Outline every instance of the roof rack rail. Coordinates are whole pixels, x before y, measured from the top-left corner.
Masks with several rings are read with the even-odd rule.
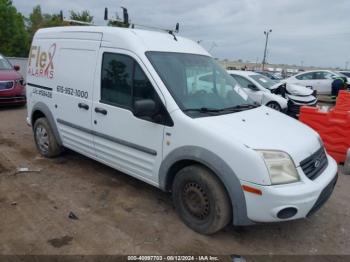
[[[118,22],[122,23],[127,26],[133,28],[135,28],[135,26],[148,29],[161,31],[166,32],[174,36],[174,39],[177,40],[175,34],[179,32],[179,23],[176,23],[175,29],[170,29],[152,26],[141,24],[135,23],[130,21],[127,8],[123,7],[121,7],[123,10],[123,20],[120,19],[117,13],[117,18],[111,19],[108,18],[108,9],[106,6],[104,14],[104,20],[107,21],[114,22]]]
[[[60,20],[64,22],[66,22],[72,25],[73,24],[88,25],[93,26],[94,24],[90,22],[86,22],[77,20],[69,19],[65,19],[63,15],[63,11],[61,9],[60,14]]]

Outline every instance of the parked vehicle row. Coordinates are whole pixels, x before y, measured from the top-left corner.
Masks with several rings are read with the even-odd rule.
[[[337,164],[325,151],[322,141],[317,133],[297,120],[264,106],[257,105],[240,85],[197,43],[181,37],[164,33],[125,28],[77,26],[40,29],[34,36],[29,57],[27,81],[28,112],[27,123],[33,127],[33,133],[38,150],[45,158],[59,155],[65,148],[69,148],[161,189],[172,193],[175,207],[185,224],[197,232],[210,235],[231,223],[235,225],[248,225],[261,222],[275,222],[308,217],[318,210],[331,194],[337,179]],[[258,76],[253,82],[257,88],[263,85]],[[42,57],[51,58],[45,61]],[[40,64],[45,70],[41,71]]]
[[[288,83],[301,85],[317,91],[317,94],[322,94],[327,95],[331,94],[332,87],[332,83],[336,77],[341,77],[341,75],[333,71],[327,70],[314,70],[316,71],[311,71],[303,72],[293,76],[286,79],[284,80]]]
[[[302,105],[315,106],[317,103],[317,98],[313,95],[313,91],[302,86],[295,85],[286,83],[282,81],[280,82],[272,80],[258,73],[249,71],[234,71],[232,70],[228,72],[244,89],[253,100],[259,104],[263,104],[276,110],[286,112],[293,116],[298,116],[300,109]]]
[[[290,84],[295,84],[303,86],[313,90],[318,94],[328,95],[331,94],[332,88],[332,84],[335,79],[341,77],[347,82],[347,86],[350,87],[350,71],[342,71],[320,70],[314,70],[312,71],[304,71],[297,74],[289,77],[285,79],[280,79],[274,74],[270,72],[264,71],[256,71],[256,73],[259,73],[275,81],[282,81],[286,82]]]
[[[274,80],[278,81],[283,80],[282,76],[277,73],[274,73],[266,71],[255,71],[255,72],[265,76],[268,78],[272,79],[270,80]]]
[[[2,55],[0,53],[0,105],[24,105],[26,102],[25,88],[25,84],[22,76],[17,72],[20,68],[17,66],[12,66],[10,62]]]

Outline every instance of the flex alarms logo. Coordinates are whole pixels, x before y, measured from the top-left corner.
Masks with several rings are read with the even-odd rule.
[[[32,46],[30,52],[29,57],[28,70],[28,74],[29,74],[36,77],[41,77],[51,79],[54,77],[54,58],[56,50],[56,43],[54,43],[47,49],[49,50],[44,50],[39,46]]]

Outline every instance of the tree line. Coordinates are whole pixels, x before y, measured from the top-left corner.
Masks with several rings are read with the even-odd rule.
[[[42,12],[40,5],[35,6],[28,17],[23,16],[13,5],[11,0],[0,0],[0,53],[6,56],[27,57],[28,55],[31,42],[36,31],[41,28],[60,26],[66,26],[71,24],[61,20],[61,14],[50,14]],[[93,22],[93,16],[90,15],[89,11],[85,10],[80,12],[76,12],[72,10],[70,12],[70,19],[85,22]]]

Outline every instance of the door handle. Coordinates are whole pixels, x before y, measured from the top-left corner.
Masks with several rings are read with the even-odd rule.
[[[80,108],[87,110],[89,109],[89,106],[87,104],[83,103],[79,103],[78,106]]]
[[[107,115],[107,110],[106,110],[102,108],[96,107],[95,110],[96,113],[101,113],[99,114]]]

